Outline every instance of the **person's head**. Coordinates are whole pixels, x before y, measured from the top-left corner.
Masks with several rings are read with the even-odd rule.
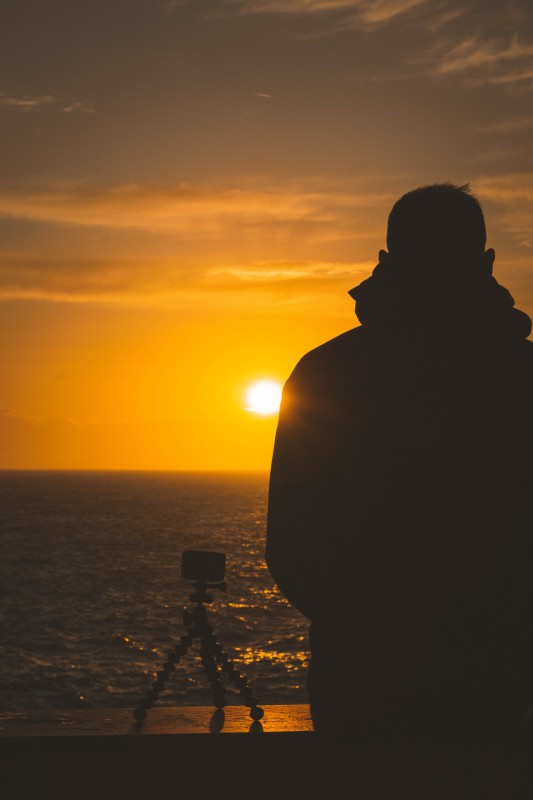
[[[448,183],[420,187],[403,195],[394,205],[388,218],[387,245],[390,256],[404,262],[452,266],[473,263],[482,264],[493,259],[493,250],[485,253],[486,231],[482,209],[477,199],[470,191],[469,185],[459,186]]]

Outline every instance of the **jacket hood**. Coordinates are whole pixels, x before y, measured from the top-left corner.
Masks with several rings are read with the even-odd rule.
[[[470,333],[488,334],[493,333],[500,336],[523,339],[528,337],[532,329],[532,324],[528,315],[514,307],[514,299],[506,288],[500,285],[493,276],[480,270],[434,269],[403,265],[389,260],[376,266],[371,276],[348,293],[356,302],[355,313],[363,326],[384,331],[437,334],[441,331],[447,335],[454,330],[464,335]]]

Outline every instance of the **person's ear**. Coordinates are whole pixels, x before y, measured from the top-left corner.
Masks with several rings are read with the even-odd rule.
[[[492,275],[493,271],[493,267],[495,259],[495,252],[493,248],[490,248],[484,252],[483,257],[483,263],[485,270],[487,274]]]

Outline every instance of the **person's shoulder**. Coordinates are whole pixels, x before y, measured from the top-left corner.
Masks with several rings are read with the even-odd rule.
[[[504,344],[503,355],[515,366],[529,369],[533,368],[533,341],[526,339],[521,339],[511,343]]]
[[[326,372],[333,371],[343,366],[348,360],[352,362],[358,353],[366,348],[366,333],[360,325],[339,335],[315,348],[304,355],[297,364],[291,376],[302,379]]]
[[[528,374],[533,375],[533,341],[527,339],[521,340],[519,351],[518,351],[520,355],[519,362],[525,370],[527,370]]]

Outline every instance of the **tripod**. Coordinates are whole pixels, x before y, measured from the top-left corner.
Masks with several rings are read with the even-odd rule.
[[[207,610],[203,605],[213,603],[213,594],[206,593],[208,589],[226,591],[227,585],[225,581],[210,583],[204,580],[197,580],[193,585],[195,590],[190,596],[190,601],[198,604],[192,609],[184,608],[183,620],[188,632],[181,636],[179,644],[167,655],[167,660],[161,670],[157,672],[157,679],[152,685],[152,690],[147,693],[133,712],[133,717],[140,723],[147,717],[147,711],[158,699],[175,667],[188,652],[195,639],[200,639],[200,648],[201,662],[206,676],[211,685],[215,709],[223,709],[227,704],[223,679],[224,672],[230,681],[234,683],[245,703],[250,709],[250,717],[256,722],[264,716],[264,710],[260,707],[251,687],[217,639],[212,627],[208,622]]]

